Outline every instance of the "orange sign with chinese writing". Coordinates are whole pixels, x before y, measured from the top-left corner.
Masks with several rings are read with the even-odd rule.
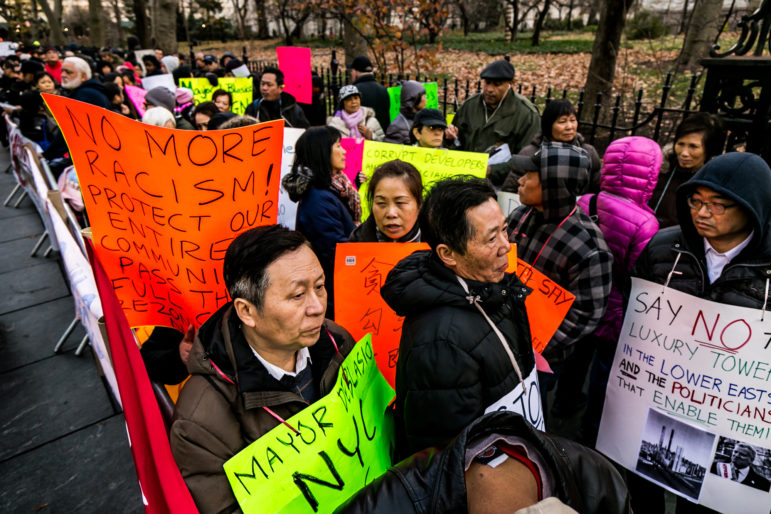
[[[184,332],[189,324],[199,325],[229,299],[222,277],[222,263],[227,247],[238,234],[252,227],[276,223],[283,134],[283,120],[234,129],[208,132],[175,130],[148,125],[91,105],[52,95],[43,95],[64,136],[76,168],[97,254],[109,277],[131,326],[144,325],[170,326]]]

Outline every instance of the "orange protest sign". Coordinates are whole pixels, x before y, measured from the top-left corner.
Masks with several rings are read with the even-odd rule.
[[[395,382],[395,371],[402,326],[404,318],[397,315],[385,302],[380,295],[380,290],[389,272],[401,260],[416,251],[430,249],[426,243],[346,243],[337,245],[336,252],[334,283],[335,293],[335,320],[349,331],[356,340],[368,333],[372,333],[372,342],[377,364],[387,381],[393,386]],[[512,250],[509,254],[509,265],[508,272],[516,272],[517,263],[515,245],[512,245]]]
[[[542,353],[544,349],[565,317],[575,298],[572,294],[551,280],[542,273],[518,258],[517,274],[522,282],[534,291],[527,297],[525,302],[530,328],[533,347],[538,353]]]
[[[170,326],[184,332],[189,324],[199,325],[228,300],[222,276],[222,263],[227,247],[238,234],[252,227],[276,223],[283,137],[283,120],[229,130],[205,132],[176,130],[147,125],[97,107],[58,96],[44,95],[45,100],[56,119],[68,145],[78,176],[92,230],[95,250],[109,277],[131,326],[146,325]]]

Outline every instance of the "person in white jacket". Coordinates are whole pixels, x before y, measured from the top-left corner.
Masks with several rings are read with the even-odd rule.
[[[382,141],[385,136],[384,132],[376,117],[373,109],[361,105],[361,96],[357,86],[347,85],[341,88],[339,92],[339,106],[334,115],[327,118],[327,125],[335,128],[341,133],[342,137],[354,137],[377,141]]]

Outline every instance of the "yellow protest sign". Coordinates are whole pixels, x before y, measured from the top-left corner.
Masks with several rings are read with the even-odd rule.
[[[371,177],[376,167],[385,162],[397,159],[413,164],[420,173],[423,181],[424,191],[428,191],[435,182],[444,178],[460,175],[470,175],[482,178],[486,177],[488,155],[484,153],[469,152],[441,149],[434,149],[370,141],[366,141],[364,145],[362,163],[362,170],[368,178]],[[363,200],[362,205],[362,220],[366,220],[369,214],[369,205]],[[366,181],[359,189],[360,197],[366,198],[368,184]]]
[[[227,77],[225,78],[219,78],[217,86],[212,85],[207,78],[182,78],[179,83],[181,87],[189,88],[193,91],[194,99],[196,104],[206,101],[210,101],[212,97],[212,93],[217,89],[222,89],[231,93],[233,98],[233,102],[231,111],[237,114],[244,114],[246,109],[252,101],[253,85],[253,81],[251,77]]]
[[[385,472],[392,465],[391,454],[394,437],[392,416],[386,410],[394,396],[394,391],[385,380],[376,365],[370,334],[358,342],[342,364],[334,388],[326,396],[286,421],[291,427],[280,425],[255,441],[224,464],[224,470],[243,513],[330,513],[363,487]]]
[[[144,124],[96,106],[53,95],[43,96],[56,119],[66,141],[76,169],[92,231],[95,250],[109,277],[130,325],[164,325],[184,332],[190,324],[199,325],[229,299],[222,276],[222,260],[231,241],[248,228],[276,223],[283,138],[283,120],[239,128],[210,132],[176,130]]]

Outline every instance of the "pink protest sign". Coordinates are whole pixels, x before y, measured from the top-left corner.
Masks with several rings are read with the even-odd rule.
[[[284,91],[294,96],[297,102],[308,104],[312,103],[311,53],[310,48],[300,47],[277,47],[276,49],[279,66],[284,75]]]
[[[346,165],[343,171],[353,184],[356,184],[355,178],[362,169],[362,164],[364,144],[365,139],[361,138],[341,138],[341,145],[346,151],[345,161]]]
[[[148,91],[142,88],[130,85],[126,85],[124,88],[125,92],[129,99],[132,103],[140,116],[141,117],[143,116],[145,111],[144,106],[144,98]]]

